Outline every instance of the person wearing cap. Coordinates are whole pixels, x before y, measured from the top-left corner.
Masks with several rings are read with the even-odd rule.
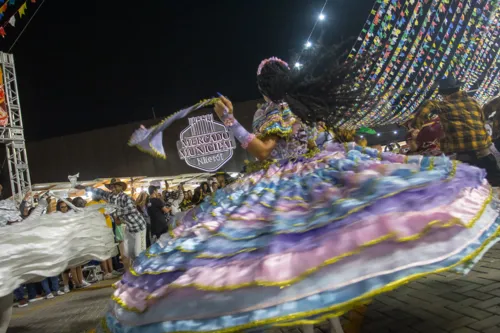
[[[495,148],[500,152],[500,95],[498,95],[483,106],[484,115],[487,121],[491,118],[491,123],[492,137]]]
[[[121,255],[127,258],[123,260],[126,270],[130,264],[129,260],[135,259],[140,253],[146,249],[146,222],[141,214],[138,212],[136,204],[132,198],[123,192],[127,190],[127,184],[117,179],[112,179],[110,183],[105,186],[112,191],[108,192],[103,190],[90,187],[86,188],[87,192],[90,192],[105,200],[109,203],[117,206],[115,214],[121,223],[125,223],[126,227],[124,238],[124,247],[125,253]],[[77,188],[82,189],[81,185],[76,187]]]
[[[491,139],[485,128],[485,118],[481,107],[476,100],[460,89],[460,83],[456,81],[452,76],[439,81],[439,94],[443,97],[442,101],[429,100],[423,104],[416,114],[413,120],[410,124],[411,130],[420,130],[429,120],[431,114],[436,114],[439,118],[443,131],[444,135],[440,141],[440,148],[443,153],[447,155],[455,154],[457,160],[485,169],[487,173],[487,178],[492,186],[500,186],[500,169],[495,158],[490,150],[491,143]]]

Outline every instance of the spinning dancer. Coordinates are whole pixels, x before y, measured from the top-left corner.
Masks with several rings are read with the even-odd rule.
[[[422,276],[462,266],[477,257],[485,247],[497,240],[499,226],[498,215],[492,204],[492,192],[483,170],[442,157],[402,156],[361,147],[353,143],[330,143],[314,155],[306,135],[309,121],[320,116],[334,126],[347,110],[354,110],[363,98],[364,89],[353,90],[357,63],[334,67],[334,61],[323,63],[319,74],[305,67],[295,76],[283,60],[272,58],[262,62],[257,71],[258,86],[267,102],[255,115],[253,133],[247,132],[236,119],[238,113],[226,97],[215,100],[215,111],[245,149],[260,160],[250,168],[256,170],[215,193],[185,215],[172,240],[165,237],[141,254],[116,286],[110,310],[97,331],[114,333],[199,332],[236,332],[319,322],[335,317],[376,296]],[[156,152],[162,151],[159,126],[151,130],[141,129],[130,141],[146,150],[154,144]]]
[[[47,277],[56,276],[67,268],[83,264],[91,260],[104,260],[116,254],[116,247],[112,230],[107,227],[104,216],[98,211],[99,205],[81,209],[75,207],[68,202],[65,203],[74,209],[66,214],[56,213],[38,216],[37,209],[47,207],[46,199],[42,198],[39,205],[31,215],[21,222],[5,226],[0,228],[0,282],[0,333],[4,333],[9,323],[13,297],[12,292],[19,286],[27,282],[41,280]],[[8,213],[6,218],[10,220],[15,216],[11,210],[7,212],[0,211],[0,216],[5,217],[4,213]],[[2,207],[11,207],[8,205],[0,205]]]

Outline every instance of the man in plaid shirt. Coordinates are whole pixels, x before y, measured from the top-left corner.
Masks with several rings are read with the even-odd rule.
[[[115,214],[121,225],[123,222],[126,226],[124,237],[124,243],[125,253],[120,255],[127,258],[122,258],[126,269],[130,264],[129,260],[135,259],[140,253],[146,249],[146,222],[143,217],[139,212],[135,203],[131,197],[124,193],[127,188],[127,184],[117,179],[112,179],[110,184],[105,185],[112,192],[108,192],[103,190],[90,187],[85,189],[88,191],[93,193],[107,201],[109,203],[117,206]],[[120,224],[116,227],[122,227]]]
[[[500,151],[500,95],[493,99],[483,106],[483,109],[486,120],[487,120],[493,115],[491,120],[492,136],[494,144],[497,150]]]
[[[465,92],[460,90],[460,85],[453,77],[449,77],[440,81],[439,86],[439,92],[443,97],[443,101],[428,101],[424,103],[417,113],[411,124],[412,129],[420,129],[428,121],[430,114],[437,114],[440,120],[444,135],[440,142],[440,149],[447,155],[455,154],[457,160],[485,169],[487,173],[487,178],[491,185],[496,186],[500,186],[500,171],[496,159],[490,151],[491,139],[485,128],[485,119],[482,108],[473,98],[468,96]]]

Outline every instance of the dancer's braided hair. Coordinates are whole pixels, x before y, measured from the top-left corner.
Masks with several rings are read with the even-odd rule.
[[[328,127],[334,127],[342,123],[349,111],[353,116],[361,107],[365,101],[367,94],[367,89],[362,83],[357,82],[357,78],[366,65],[366,58],[359,58],[354,61],[346,61],[338,64],[343,55],[339,55],[338,48],[320,53],[300,70],[291,71],[286,63],[276,58],[271,58],[262,62],[257,74],[257,82],[260,92],[276,103],[286,102],[296,116],[300,117],[302,121],[309,124],[313,123],[318,119],[323,119]]]

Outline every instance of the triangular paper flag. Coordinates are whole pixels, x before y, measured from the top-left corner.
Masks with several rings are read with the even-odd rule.
[[[16,0],[11,0],[9,1],[10,5],[14,5]]]
[[[4,13],[7,9],[8,5],[8,3],[6,3],[0,7],[0,13]]]
[[[19,8],[18,12],[20,17],[21,17],[26,14],[25,13],[25,12],[27,8],[27,6],[26,2]]]
[[[6,33],[3,27],[0,27],[0,34],[4,39],[6,35]]]
[[[9,19],[8,23],[9,22],[13,27],[15,27],[16,19],[14,15]]]
[[[206,106],[213,105],[218,101],[218,98],[211,98],[213,99],[204,100],[190,107],[179,111],[168,117],[158,124],[148,129],[142,126],[133,133],[129,141],[129,146],[135,146],[140,150],[153,156],[167,159],[163,145],[163,131],[171,125],[175,121],[185,117],[194,111]]]
[[[79,173],[76,173],[78,174],[68,176],[68,180],[70,181],[71,185],[73,188],[76,187],[77,183],[77,180],[79,176]]]

